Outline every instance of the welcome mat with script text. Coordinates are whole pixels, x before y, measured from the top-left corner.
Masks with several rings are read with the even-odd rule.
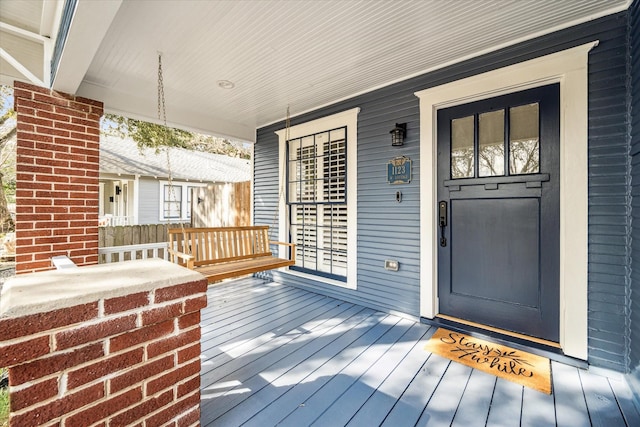
[[[551,394],[550,363],[549,359],[463,334],[439,328],[427,343],[424,349],[472,368],[474,368],[537,390],[547,394]]]

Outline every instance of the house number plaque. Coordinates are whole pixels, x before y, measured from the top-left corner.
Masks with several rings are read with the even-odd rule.
[[[412,160],[404,155],[400,157],[396,157],[390,160],[387,165],[387,179],[389,184],[405,184],[411,182],[412,172]]]

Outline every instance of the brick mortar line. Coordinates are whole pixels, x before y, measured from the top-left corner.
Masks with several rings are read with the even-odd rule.
[[[104,299],[98,300],[98,316],[84,321],[51,329],[43,330],[27,336],[23,336],[1,341],[2,346],[7,346],[16,344],[49,335],[51,336],[51,344],[55,339],[54,334],[67,329],[76,329],[96,325],[108,321],[127,317],[133,314],[137,314],[136,327],[123,332],[93,341],[83,343],[65,350],[56,350],[49,353],[51,356],[55,353],[64,353],[77,348],[104,340],[154,325],[152,324],[142,326],[137,323],[141,316],[141,311],[149,311],[147,310],[140,310],[144,307],[151,307],[151,309],[160,308],[177,303],[179,299],[169,301],[152,305],[148,305],[121,312],[105,315],[100,318],[100,303],[104,304]],[[199,325],[194,325],[185,329],[180,329],[177,323],[177,319],[191,313],[183,313],[177,317],[169,317],[155,324],[164,322],[171,319],[175,319],[174,330],[170,336],[177,336],[176,331],[183,332],[189,331]],[[17,319],[37,316],[37,314],[15,318]],[[185,301],[183,297],[183,306]],[[153,342],[156,340],[147,342],[149,343]],[[45,251],[41,253],[49,252]]]
[[[10,386],[10,392],[16,392],[21,391],[39,383],[53,379],[57,379],[59,384],[70,372],[78,370],[107,359],[129,352],[139,349],[144,349],[143,361],[130,366],[123,370],[115,371],[119,374],[142,367],[152,363],[173,354],[174,364],[172,371],[182,368],[200,358],[196,357],[187,360],[182,363],[178,363],[177,358],[179,352],[192,346],[199,341],[194,341],[182,346],[160,354],[150,359],[147,359],[146,347],[150,344],[169,338],[165,336],[152,341],[144,342],[137,346],[126,348],[117,352],[106,354],[102,357],[85,362],[55,373],[32,380],[16,386]],[[74,388],[70,390],[65,387],[64,392],[66,396],[70,395],[97,384],[102,383],[105,385],[105,397],[120,395],[124,391],[128,391],[142,385],[166,375],[165,371],[151,377],[147,377],[142,381],[117,392],[112,394],[107,389],[107,381],[115,377],[114,373],[109,374]],[[63,396],[59,395],[38,403],[37,406],[30,406],[12,414],[18,415],[23,412],[27,412],[26,409],[38,407],[56,400]],[[75,351],[77,347],[56,351],[47,355],[47,358],[55,353],[59,355]],[[174,388],[200,375],[199,373],[174,384]],[[107,338],[83,344],[84,345],[89,345],[104,341],[106,344]],[[195,324],[193,327],[180,331],[187,332],[200,326]],[[159,392],[160,393],[170,389],[170,387]]]
[[[48,399],[42,401],[35,404],[30,405],[18,411],[9,413],[13,416],[19,416],[37,409],[54,402],[62,397],[66,397],[72,394],[79,393],[88,388],[95,386],[96,382],[92,382],[78,387],[74,389],[72,393],[62,396],[59,394]],[[18,386],[10,386],[9,388],[10,394],[14,392],[23,390],[28,387],[21,387],[25,384]],[[59,378],[54,375],[51,375],[45,378],[49,379],[54,378]],[[28,382],[34,384],[44,379],[39,379],[35,382]],[[59,384],[61,377],[58,381]],[[106,396],[106,389],[105,394]]]
[[[192,398],[194,394],[200,394],[200,390],[198,389],[180,398],[175,397],[174,393],[174,399],[172,402],[174,405],[182,401]],[[159,408],[159,409],[144,416],[145,427],[147,425],[146,423],[147,419],[151,418],[156,415],[167,409],[167,407]],[[177,422],[179,418],[189,412],[191,411],[188,410],[168,420],[164,425],[169,425],[173,422]],[[200,399],[195,407],[191,407],[193,408],[200,407]]]

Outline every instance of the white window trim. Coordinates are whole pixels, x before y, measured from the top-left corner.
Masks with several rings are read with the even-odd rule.
[[[420,215],[422,222],[420,234],[421,249],[420,262],[420,316],[434,318],[439,312],[437,288],[437,226],[436,222],[437,186],[437,110],[457,105],[553,83],[560,83],[560,345],[565,354],[584,360],[588,357],[588,174],[588,53],[599,41],[596,41],[510,66],[421,91],[415,93],[420,99],[420,158],[424,167],[420,168]]]
[[[160,221],[187,221],[191,219],[187,217],[187,211],[188,187],[206,187],[208,183],[199,183],[188,181],[178,181],[172,180],[171,184],[175,187],[180,186],[181,188],[182,204],[181,209],[180,218],[164,218],[164,186],[169,184],[169,180],[159,181],[159,217]]]
[[[279,241],[288,241],[289,232],[288,225],[289,214],[286,199],[286,160],[287,138],[293,139],[345,126],[347,127],[347,264],[347,281],[344,282],[288,269],[281,269],[289,274],[328,284],[351,289],[357,289],[357,165],[357,118],[360,108],[354,108],[345,111],[290,127],[287,135],[286,129],[281,129],[275,132],[279,138],[279,200],[278,204],[279,226]],[[279,257],[287,257],[286,248],[281,246],[279,250]]]

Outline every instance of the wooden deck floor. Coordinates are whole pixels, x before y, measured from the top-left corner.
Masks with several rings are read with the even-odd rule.
[[[630,390],[624,381],[604,377],[552,361],[554,394],[547,395],[469,368],[432,354],[422,349],[435,328],[398,317],[295,288],[250,278],[209,287],[209,304],[202,316],[202,407],[201,422],[203,426],[309,426],[412,426],[417,425],[452,426],[640,426],[640,416],[633,406]]]

